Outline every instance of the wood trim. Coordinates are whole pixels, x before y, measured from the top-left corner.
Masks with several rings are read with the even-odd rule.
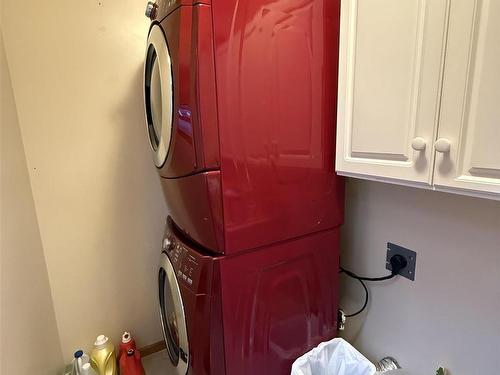
[[[141,357],[145,357],[147,356],[163,350],[166,349],[166,345],[164,341],[163,340],[149,345],[147,345],[141,348],[139,348],[140,354],[141,352]]]

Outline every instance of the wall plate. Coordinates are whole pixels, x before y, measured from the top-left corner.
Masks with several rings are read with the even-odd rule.
[[[416,262],[417,253],[416,252],[398,245],[389,242],[387,245],[386,269],[392,271],[392,268],[390,262],[391,257],[395,255],[400,255],[407,259],[407,265],[404,269],[400,270],[399,275],[413,281],[415,280]]]

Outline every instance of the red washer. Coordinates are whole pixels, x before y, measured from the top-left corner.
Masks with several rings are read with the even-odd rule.
[[[186,243],[171,224],[167,229],[158,275],[161,320],[169,359],[167,363],[169,374],[258,375],[274,375],[289,374],[292,362],[299,356],[319,343],[335,337],[337,324],[338,256],[332,249],[338,247],[338,229],[333,229],[263,248],[259,250],[228,256],[215,257],[203,255],[195,245]]]
[[[334,157],[339,17],[339,0],[159,0],[149,7],[152,22],[148,39],[145,69],[145,104],[148,127],[155,163],[159,170],[165,195],[173,220],[185,235],[211,253],[233,254],[337,227],[343,220],[343,182],[334,172]]]

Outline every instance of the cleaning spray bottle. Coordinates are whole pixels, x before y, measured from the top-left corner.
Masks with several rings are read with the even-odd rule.
[[[94,348],[91,354],[91,364],[94,369],[98,375],[118,375],[117,370],[115,350],[113,345],[110,341],[109,338],[103,335],[99,335],[96,340],[94,344]]]
[[[141,357],[140,352],[136,348],[135,340],[134,340],[129,332],[125,332],[122,336],[122,341],[120,344],[120,352],[119,357],[120,375],[144,375],[144,369],[141,362]]]

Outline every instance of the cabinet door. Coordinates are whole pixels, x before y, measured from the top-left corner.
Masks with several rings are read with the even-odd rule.
[[[434,182],[438,189],[452,188],[466,191],[479,192],[500,199],[500,0],[453,0],[450,10],[450,23],[443,84],[442,104],[439,131],[439,143],[437,147],[442,152],[437,152]]]
[[[341,11],[341,20],[336,169],[341,174],[377,179],[393,179],[407,181],[414,184],[431,184],[433,160],[434,155],[432,147],[437,125],[444,55],[445,36],[447,27],[449,0],[343,0]]]

